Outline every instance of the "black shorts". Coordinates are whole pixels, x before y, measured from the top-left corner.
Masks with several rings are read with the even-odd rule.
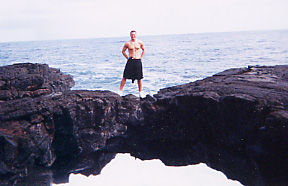
[[[124,71],[123,76],[126,79],[132,79],[132,82],[133,84],[136,78],[138,80],[143,79],[143,75],[142,64],[141,59],[135,59],[129,58],[127,61]]]

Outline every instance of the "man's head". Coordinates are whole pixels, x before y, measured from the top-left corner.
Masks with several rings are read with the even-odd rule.
[[[130,36],[132,40],[135,39],[136,39],[136,32],[137,31],[133,30],[130,32]]]

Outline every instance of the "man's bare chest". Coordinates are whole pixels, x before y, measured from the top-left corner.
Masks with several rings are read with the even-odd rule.
[[[139,42],[130,42],[128,45],[129,50],[139,50],[140,48],[140,46]]]

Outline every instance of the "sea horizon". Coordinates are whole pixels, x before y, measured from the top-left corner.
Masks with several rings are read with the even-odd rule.
[[[166,36],[185,35],[201,34],[226,33],[233,33],[252,32],[256,32],[283,31],[288,31],[288,29],[284,28],[282,29],[260,29],[244,30],[240,30],[222,31],[214,31],[208,32],[210,31],[204,32],[197,32],[171,33],[158,34],[144,35],[138,35],[138,37],[149,37]],[[1,41],[0,42],[1,43],[5,43],[24,42],[28,42],[55,41],[75,40],[79,40],[96,39],[103,39],[116,38],[114,39],[121,38],[125,38],[129,39],[129,35],[125,35],[121,36],[111,36],[87,37],[69,38],[62,38],[48,39],[22,40]]]

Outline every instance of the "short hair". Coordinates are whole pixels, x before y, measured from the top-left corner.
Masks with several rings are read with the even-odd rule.
[[[135,32],[137,31],[133,30],[129,32],[131,33],[130,34],[133,32],[137,33]]]

